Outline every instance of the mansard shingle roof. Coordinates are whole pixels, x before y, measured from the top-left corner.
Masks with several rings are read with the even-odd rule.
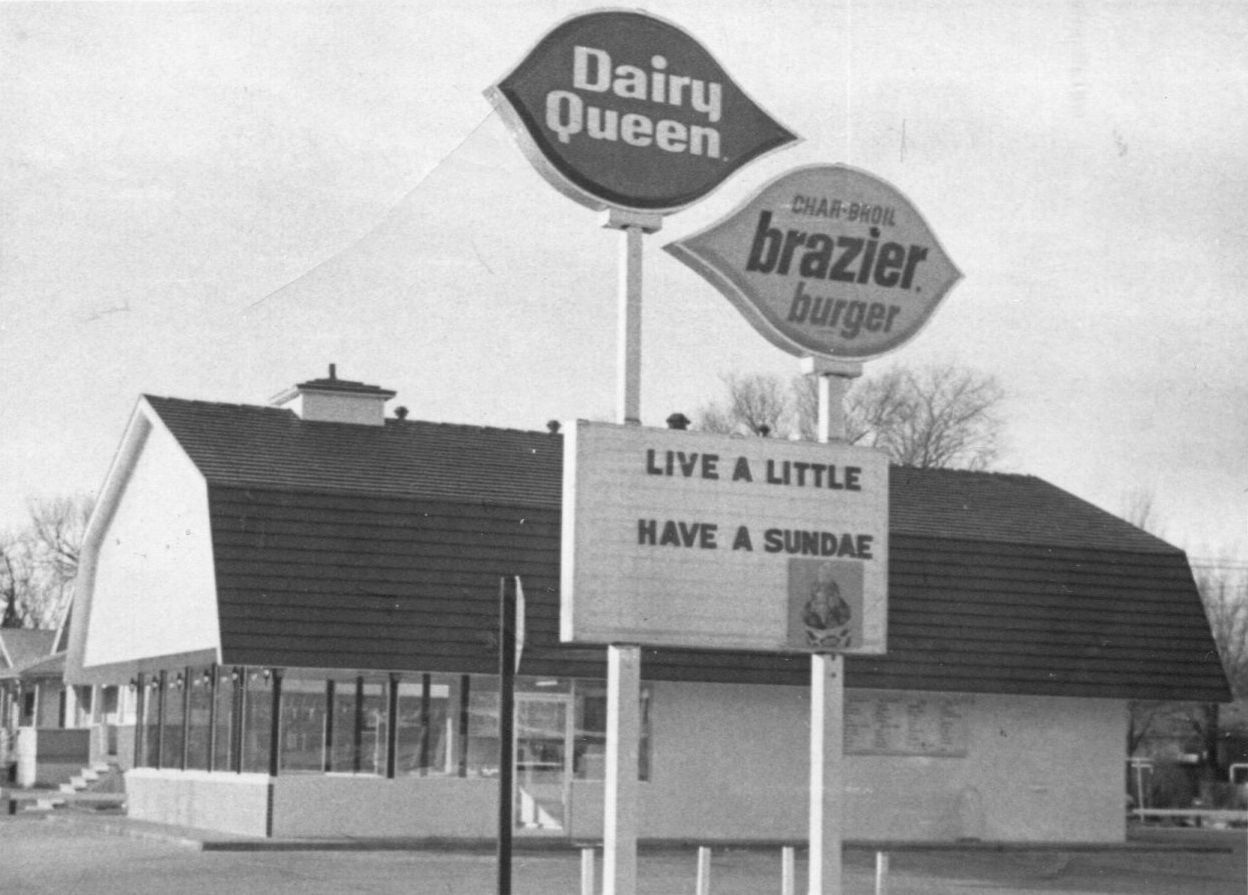
[[[499,576],[523,574],[530,614],[524,673],[602,675],[603,651],[558,644],[562,437],[548,433],[394,420],[377,427],[302,421],[289,410],[150,398],[146,399],[208,481],[224,662],[257,665],[492,672]],[[893,467],[891,473],[888,655],[847,659],[849,686],[926,690],[1220,701],[1230,698],[1190,569],[1182,551],[1033,476]],[[642,673],[657,679],[807,683],[809,671],[801,656],[650,650]]]

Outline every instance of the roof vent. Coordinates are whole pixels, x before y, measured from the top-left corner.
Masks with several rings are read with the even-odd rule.
[[[361,425],[384,425],[385,403],[397,393],[374,385],[337,378],[336,364],[330,364],[328,377],[303,382],[275,396],[270,403],[274,406],[287,408],[306,421],[347,423]]]

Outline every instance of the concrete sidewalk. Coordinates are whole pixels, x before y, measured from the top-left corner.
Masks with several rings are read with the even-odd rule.
[[[345,892],[435,895],[487,895],[496,889],[496,863],[491,849],[430,850],[391,840],[308,848],[314,843],[273,843],[277,847],[224,850],[204,849],[208,841],[223,846],[257,842],[241,838],[200,837],[196,831],[172,830],[131,822],[116,816],[58,813],[44,819],[21,816],[0,821],[0,890],[9,895],[42,895],[82,889],[88,880],[93,895],[209,895],[255,893],[266,895],[338,895]],[[1148,830],[1123,847],[1006,848],[990,845],[903,851],[892,854],[888,895],[1032,895],[1042,891],[1074,895],[1245,895],[1245,831]],[[580,855],[573,849],[524,847],[513,858],[513,895],[577,895],[580,891]],[[780,891],[780,849],[717,849],[713,854],[711,891],[716,895],[757,895]],[[697,871],[694,848],[642,848],[639,861],[639,895],[674,895],[692,892]],[[845,854],[844,895],[869,895],[874,892],[874,849],[850,846]],[[798,855],[798,892],[804,891],[804,863]]]

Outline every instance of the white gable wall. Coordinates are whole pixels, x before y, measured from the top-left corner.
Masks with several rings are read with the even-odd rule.
[[[844,760],[845,837],[854,840],[954,841],[965,837],[989,841],[1118,842],[1125,840],[1122,751],[1126,730],[1126,706],[1122,700],[975,694],[910,694],[920,699],[944,695],[961,700],[967,740],[965,753],[955,757],[849,754]],[[808,688],[653,682],[651,779],[639,785],[641,837],[692,840],[804,840],[808,833],[809,695]],[[597,838],[602,832],[602,783],[594,781],[573,782],[573,838]]]
[[[141,406],[133,436],[143,440],[131,465],[113,469],[113,475],[123,478],[98,543],[82,655],[82,667],[133,661],[152,657],[206,650],[219,651],[219,630],[206,485],[201,474],[161,424],[150,420]]]

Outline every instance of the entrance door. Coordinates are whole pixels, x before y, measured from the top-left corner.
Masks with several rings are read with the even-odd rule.
[[[537,834],[561,834],[567,831],[571,751],[569,744],[571,732],[569,728],[571,702],[565,695],[517,693],[516,698],[515,743],[515,824],[518,831]]]

